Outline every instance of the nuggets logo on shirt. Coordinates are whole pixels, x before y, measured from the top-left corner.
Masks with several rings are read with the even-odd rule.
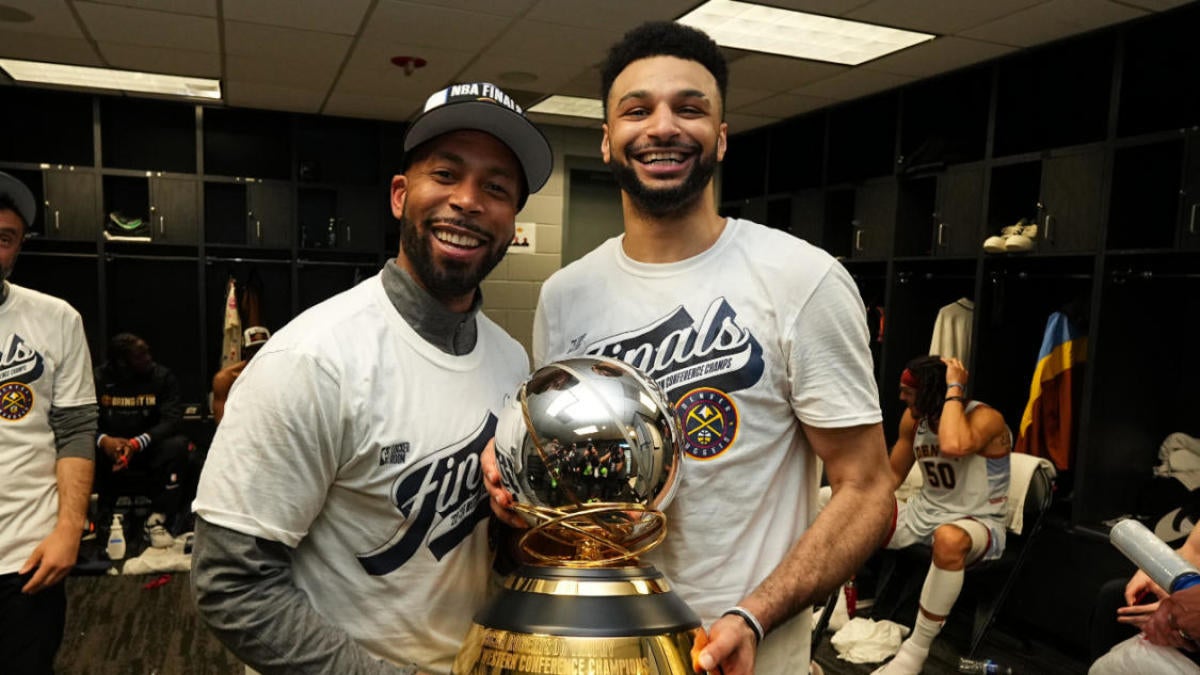
[[[41,354],[31,347],[17,334],[10,334],[0,345],[0,404],[0,421],[19,421],[29,414],[34,404],[34,393],[30,385],[40,377],[44,370],[44,360]]]
[[[395,483],[393,501],[404,520],[393,538],[372,552],[357,556],[365,571],[374,576],[386,575],[400,568],[424,547],[428,549],[436,560],[440,560],[462,542],[490,512],[482,481],[480,454],[495,432],[497,418],[490,412],[468,439],[439,450],[404,470]],[[404,457],[408,455],[410,448],[404,442]]]
[[[633,365],[654,379],[670,397],[679,396],[675,408],[686,438],[685,452],[696,459],[713,459],[728,450],[736,439],[739,416],[730,394],[753,386],[760,380],[765,367],[761,345],[748,328],[738,325],[736,312],[722,296],[713,300],[698,322],[682,305],[648,326],[593,342],[583,352],[588,355],[616,357]]]
[[[689,392],[675,404],[675,410],[685,437],[685,452],[696,459],[707,460],[717,457],[730,447],[736,438],[739,420],[738,412],[735,404],[724,392],[709,388],[699,388]]]
[[[18,382],[10,382],[0,385],[0,419],[8,421],[17,421],[25,417],[33,407],[34,397],[33,391],[25,384]]]

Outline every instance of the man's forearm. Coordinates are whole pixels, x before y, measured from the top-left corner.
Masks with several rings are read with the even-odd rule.
[[[802,610],[823,599],[836,587],[855,573],[882,543],[892,522],[895,506],[892,478],[883,449],[866,459],[870,467],[856,472],[855,477],[838,480],[830,474],[834,489],[832,497],[806,532],[792,547],[787,556],[743,603],[759,620],[767,631],[783,623]],[[878,431],[878,441],[882,449],[882,432]]]
[[[263,675],[278,673],[361,673],[367,675],[414,675],[415,667],[399,668],[375,658],[341,629],[328,623],[313,607],[303,592],[296,587],[292,580],[290,550],[282,544],[270,542],[214,525],[197,517],[191,581],[197,606],[205,623],[232,652]]]
[[[94,472],[94,461],[75,457],[64,457],[56,461],[56,476],[59,504],[57,525],[61,527],[69,526],[81,534],[85,523]]]

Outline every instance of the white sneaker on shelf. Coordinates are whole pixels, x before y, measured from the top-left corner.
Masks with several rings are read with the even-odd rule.
[[[174,538],[170,533],[165,526],[166,518],[164,514],[160,513],[152,513],[146,520],[144,527],[144,531],[148,541],[153,548],[170,548],[174,543]]]
[[[1027,252],[1033,250],[1038,233],[1038,225],[1026,225],[1020,232],[1009,236],[1004,241],[1004,250],[1008,252]]]

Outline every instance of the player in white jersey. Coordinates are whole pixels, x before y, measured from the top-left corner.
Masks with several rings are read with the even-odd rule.
[[[930,356],[912,360],[901,375],[900,396],[907,406],[900,424],[899,437],[891,453],[891,464],[895,488],[904,481],[914,463],[919,461],[924,484],[919,492],[898,508],[896,529],[886,548],[897,549],[920,543],[932,545],[933,557],[922,591],[914,629],[893,660],[875,672],[890,675],[913,675],[919,673],[931,646],[960,593],[966,565],[1000,556],[1004,546],[1012,435],[997,410],[966,397],[967,371],[959,359]]]
[[[7,282],[25,236],[36,215],[36,201],[27,187],[9,174],[0,172],[0,468],[0,598],[0,672],[40,674],[53,672],[53,664],[65,627],[66,597],[62,582],[75,563],[85,522],[92,479],[97,412],[90,357],[80,315],[64,301]]]
[[[391,208],[401,227],[401,251],[380,274],[300,315],[271,338],[235,381],[201,478],[194,507],[198,516],[192,580],[201,616],[233,652],[261,673],[448,673],[474,614],[487,599],[491,558],[486,532],[489,511],[479,463],[480,452],[494,434],[497,413],[530,369],[523,347],[480,312],[479,282],[503,257],[514,235],[516,213],[550,175],[552,156],[548,142],[510,98],[488,83],[467,83],[436,92],[406,133],[403,173],[391,179]]]
[[[809,606],[851,575],[882,542],[891,519],[893,501],[862,301],[844,268],[824,252],[785,233],[717,215],[712,175],[725,153],[727,128],[723,121],[727,68],[719,48],[704,33],[673,23],[649,23],[632,30],[612,48],[602,73],[606,117],[601,151],[622,189],[624,233],[552,276],[543,287],[534,326],[534,365],[578,354],[614,356],[635,365],[655,379],[671,397],[687,437],[683,480],[667,513],[669,525],[665,542],[649,556],[708,627],[711,643],[697,656],[705,670],[733,675],[795,675],[809,670]],[[815,511],[819,456],[835,488],[832,502],[818,517]],[[509,498],[488,468],[489,484],[499,515],[518,527],[521,521],[504,510]]]

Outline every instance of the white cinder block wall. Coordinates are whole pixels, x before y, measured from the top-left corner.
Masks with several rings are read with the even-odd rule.
[[[550,141],[554,154],[554,169],[549,181],[539,192],[530,196],[525,207],[517,217],[518,222],[537,222],[538,226],[536,234],[537,252],[533,254],[509,254],[482,284],[484,298],[483,311],[523,345],[531,356],[533,316],[542,282],[561,267],[562,238],[566,191],[565,169],[568,157],[600,158],[601,130],[539,125]]]

